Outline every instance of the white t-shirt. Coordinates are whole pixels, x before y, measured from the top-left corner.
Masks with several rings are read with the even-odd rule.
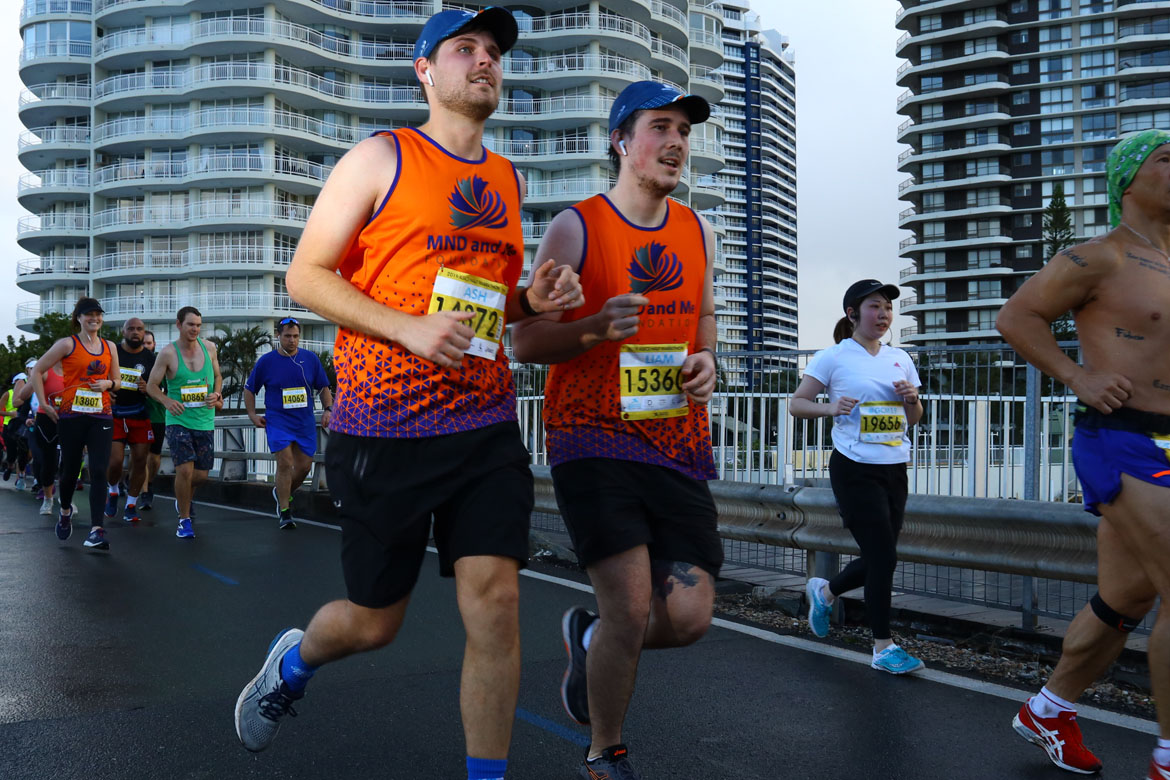
[[[872,355],[854,339],[849,338],[833,346],[816,353],[807,366],[804,373],[822,383],[832,404],[843,396],[859,399],[851,414],[835,416],[831,434],[834,447],[844,455],[857,462],[876,464],[907,463],[910,458],[910,444],[903,403],[894,388],[894,382],[904,380],[917,388],[921,383],[914,363],[904,350],[882,344],[877,355]]]

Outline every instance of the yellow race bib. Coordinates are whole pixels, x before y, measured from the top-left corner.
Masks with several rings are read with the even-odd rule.
[[[103,408],[103,393],[86,388],[78,388],[75,392],[72,404],[72,411],[80,413],[91,414],[101,412]]]
[[[872,401],[860,403],[860,441],[891,446],[901,446],[907,425],[904,407],[900,402]]]
[[[189,384],[180,386],[180,399],[185,408],[197,407],[205,405],[208,388],[207,383],[200,383],[198,384]]]
[[[142,369],[135,367],[119,366],[120,378],[120,389],[138,391],[138,382],[142,374]]]
[[[307,388],[303,387],[294,387],[282,389],[282,408],[287,410],[290,409],[296,409],[307,408],[308,404],[308,395]]]
[[[681,387],[682,381],[681,370],[687,355],[687,344],[622,345],[620,351],[619,366],[621,417],[627,420],[668,418],[689,415],[689,406],[685,393]]]
[[[427,314],[443,311],[471,311],[477,315],[465,323],[476,332],[466,353],[488,359],[496,359],[505,323],[506,298],[508,290],[506,285],[445,268],[439,268]]]

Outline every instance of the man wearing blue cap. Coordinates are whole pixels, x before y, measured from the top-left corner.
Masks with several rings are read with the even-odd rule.
[[[573,269],[550,262],[536,270],[529,288],[517,286],[523,263],[520,217],[524,183],[508,160],[483,148],[484,122],[497,107],[502,87],[502,57],[517,40],[517,25],[508,10],[492,7],[479,12],[444,10],[425,23],[414,50],[414,68],[431,111],[423,126],[374,134],[340,159],[314,206],[286,278],[293,298],[340,326],[334,354],[338,390],[331,416],[326,464],[341,528],[346,597],[320,607],[305,630],[289,629],[277,634],[258,673],[241,692],[234,712],[237,736],[249,751],[265,750],[318,667],[350,655],[383,647],[398,634],[433,531],[440,574],[453,578],[466,638],[460,690],[469,780],[503,780],[521,673],[517,574],[528,558],[528,529],[533,499],[529,456],[520,435],[509,360],[500,347],[504,325],[542,311],[580,306],[580,292]]]
[[[669,196],[678,186],[688,157],[690,127],[707,119],[711,110],[705,100],[653,81],[630,84],[615,100],[610,115],[610,156],[619,173],[613,189],[586,200],[554,217],[537,252],[535,264],[554,257],[580,271],[586,306],[570,311],[549,313],[517,325],[512,336],[518,360],[551,364],[543,414],[556,496],[581,565],[588,572],[597,596],[598,615],[576,606],[562,617],[562,633],[569,659],[561,690],[564,707],[574,722],[591,725],[591,744],[577,774],[583,780],[638,777],[621,736],[642,649],[680,647],[698,640],[710,626],[715,582],[723,557],[708,480],[715,476],[706,406],[716,382],[713,282],[714,238],[706,220]]]
[[[1021,287],[1002,309],[996,327],[1023,357],[1073,390],[1079,399],[1072,450],[1086,510],[1098,516],[1098,591],[1072,622],[1064,640],[1062,658],[1042,691],[1023,705],[1012,723],[1019,736],[1043,748],[1057,767],[1088,774],[1101,770],[1101,761],[1083,745],[1073,703],[1115,660],[1129,636],[1160,597],[1164,606],[1170,598],[1170,455],[1170,205],[1170,131],[1148,130],[1124,137],[1107,156],[1107,178],[1111,232],[1061,252]],[[1148,647],[1151,684],[1158,707],[1160,738],[1149,764],[1149,780],[1170,780],[1170,611],[1162,607],[1151,632]],[[1080,367],[1058,347],[1049,324],[1072,309],[1084,360]]]

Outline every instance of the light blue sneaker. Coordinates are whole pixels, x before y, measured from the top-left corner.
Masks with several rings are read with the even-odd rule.
[[[192,525],[192,520],[188,518],[184,518],[179,520],[176,532],[176,537],[183,539],[193,539],[195,536]]]
[[[824,601],[822,590],[828,583],[828,579],[813,577],[806,582],[806,595],[809,603],[808,624],[813,634],[821,639],[829,634],[829,623],[832,610],[832,606]]]
[[[281,719],[286,715],[297,716],[292,704],[303,697],[304,693],[294,693],[281,678],[280,670],[284,654],[303,639],[303,630],[293,628],[282,631],[272,642],[265,660],[259,672],[244,688],[237,700],[234,717],[237,736],[245,748],[252,752],[260,752],[269,746],[279,730]]]
[[[924,662],[917,658],[910,655],[898,645],[894,644],[874,656],[870,666],[875,669],[897,675],[913,672],[925,668]]]

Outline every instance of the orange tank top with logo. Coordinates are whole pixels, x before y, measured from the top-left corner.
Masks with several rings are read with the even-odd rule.
[[[650,301],[640,314],[639,332],[622,342],[604,342],[566,362],[552,365],[546,387],[544,413],[548,454],[551,465],[577,459],[601,457],[635,461],[670,467],[696,479],[713,479],[715,473],[706,405],[691,403],[680,387],[682,361],[695,351],[707,263],[705,238],[698,216],[690,209],[669,199],[666,217],[658,228],[640,228],[627,221],[605,195],[597,195],[573,207],[585,227],[585,247],[579,272],[587,305],[564,313],[563,323],[595,315],[613,296],[637,292]]]
[[[101,353],[95,354],[88,351],[78,336],[74,334],[72,351],[61,360],[64,387],[61,396],[60,413],[64,416],[74,416],[87,415],[111,418],[110,396],[108,391],[95,391],[89,388],[92,381],[108,379],[112,362],[111,351],[106,339],[100,339]]]
[[[466,160],[452,155],[420,131],[410,128],[381,134],[398,149],[397,175],[377,212],[358,235],[339,268],[341,275],[366,295],[384,305],[417,317],[438,311],[472,311],[475,338],[459,369],[448,369],[417,356],[399,344],[340,327],[333,354],[339,390],[329,428],[353,435],[390,438],[428,437],[481,428],[500,422],[516,420],[515,393],[507,357],[500,345],[504,328],[505,297],[518,281],[523,263],[519,181],[510,161],[485,149],[480,160]]]

